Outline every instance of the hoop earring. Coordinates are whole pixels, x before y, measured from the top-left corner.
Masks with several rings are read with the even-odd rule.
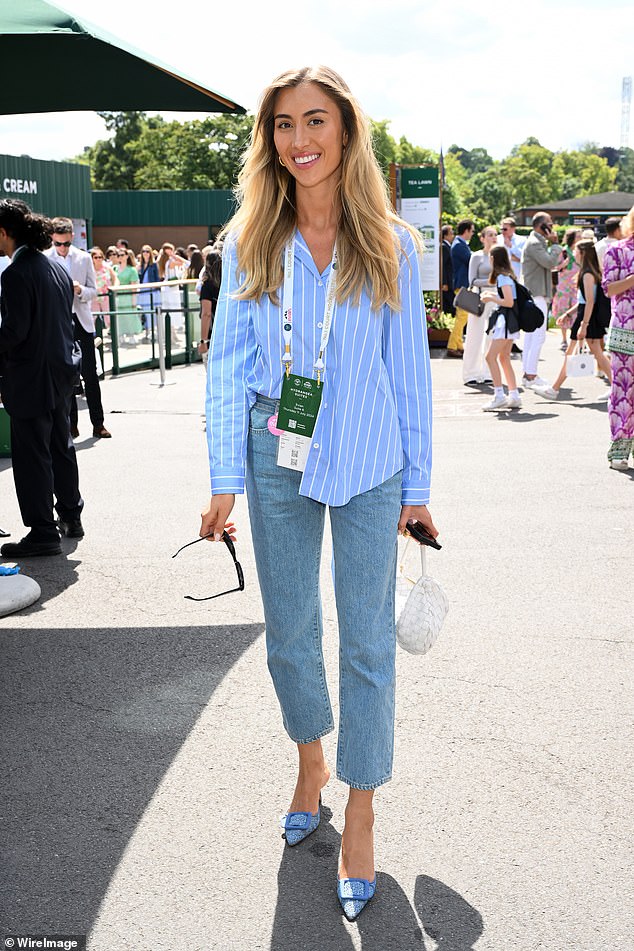
[[[285,167],[284,163],[280,155],[278,153],[278,160],[281,166]]]

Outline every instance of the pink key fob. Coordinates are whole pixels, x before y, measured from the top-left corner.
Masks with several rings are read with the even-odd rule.
[[[267,426],[271,434],[275,436],[279,436],[283,434],[283,431],[276,428],[277,418],[277,413],[268,418]]]

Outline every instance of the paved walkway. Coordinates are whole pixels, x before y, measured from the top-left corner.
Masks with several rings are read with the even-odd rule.
[[[243,498],[236,508],[247,591],[202,605],[182,599],[233,586],[232,565],[225,549],[194,545],[173,562],[169,555],[196,535],[208,489],[200,365],[171,371],[172,387],[155,388],[156,373],[110,379],[103,387],[110,441],[92,441],[86,410],[80,413],[79,457],[87,537],[64,544],[66,557],[34,560],[28,567],[44,592],[39,605],[0,622],[3,657],[4,818],[0,932],[89,933],[91,951],[348,951],[470,951],[587,951],[631,948],[632,730],[632,499],[634,474],[608,470],[606,406],[592,401],[605,387],[598,379],[581,379],[562,403],[545,403],[529,392],[521,413],[481,414],[485,396],[461,386],[459,362],[434,358],[436,424],[433,514],[445,547],[428,560],[452,601],[442,639],[425,659],[400,654],[395,779],[377,795],[378,896],[356,925],[339,915],[334,888],[345,790],[334,780],[325,792],[325,823],[305,846],[286,851],[275,821],[285,811],[294,780],[294,752],[282,731],[277,705],[265,666],[262,617]],[[323,571],[326,656],[336,697],[336,632],[327,540]],[[20,538],[21,528],[8,461],[0,461],[1,524]],[[540,371],[551,378],[560,361],[556,335],[550,333]],[[325,746],[334,763],[334,737]]]

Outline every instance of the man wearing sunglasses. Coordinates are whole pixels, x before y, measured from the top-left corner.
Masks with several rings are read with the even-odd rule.
[[[89,412],[95,438],[110,438],[111,434],[105,427],[100,387],[96,363],[94,337],[94,317],[91,307],[91,301],[97,297],[96,279],[91,257],[88,253],[72,245],[74,235],[72,221],[67,218],[58,217],[53,220],[53,243],[51,248],[45,253],[64,267],[72,279],[74,288],[73,313],[73,322],[75,339],[80,345],[82,356],[82,375]],[[79,435],[76,397],[71,402],[71,435],[75,438]]]

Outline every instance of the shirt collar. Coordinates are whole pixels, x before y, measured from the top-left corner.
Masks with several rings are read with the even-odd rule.
[[[320,274],[306,243],[298,228],[295,229],[295,256],[301,260],[303,264],[307,267],[318,280],[322,280],[329,275],[331,267],[331,261],[328,265],[323,274]]]

